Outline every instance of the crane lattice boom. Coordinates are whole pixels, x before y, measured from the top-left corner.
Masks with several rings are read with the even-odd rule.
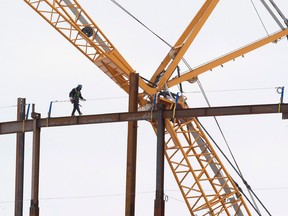
[[[166,131],[165,140],[165,155],[171,169],[191,215],[231,215],[238,216],[251,214],[243,199],[242,195],[222,163],[205,134],[196,118],[191,117],[186,119],[182,118],[172,120],[166,119],[165,124]],[[76,0],[23,0],[30,6],[74,46],[99,68],[127,93],[129,93],[129,74],[136,72],[128,63]],[[186,52],[217,5],[220,0],[206,0],[202,7],[192,20],[178,40],[156,70],[154,74],[148,82],[140,77],[139,82],[139,86],[143,92],[139,94],[138,100],[139,108],[143,108],[146,105],[152,104],[155,95],[170,87],[174,86],[185,81],[189,81],[195,79],[200,74],[210,70],[222,64],[238,57],[287,35],[288,35],[288,30],[285,28],[273,34],[241,48],[179,76],[173,77],[173,73]],[[158,96],[158,102],[165,104],[165,108],[172,109],[176,106],[176,101],[172,98],[168,99]],[[187,109],[188,107],[181,97],[177,105],[180,109]],[[157,132],[157,122],[151,122],[153,127]]]

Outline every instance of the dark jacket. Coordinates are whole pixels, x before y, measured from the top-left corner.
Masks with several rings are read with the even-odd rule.
[[[69,94],[69,96],[72,100],[76,100],[79,101],[79,99],[85,100],[84,99],[81,94],[81,91],[76,88],[73,88]]]

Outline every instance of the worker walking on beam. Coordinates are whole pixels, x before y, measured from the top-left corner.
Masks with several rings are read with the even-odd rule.
[[[78,85],[77,87],[72,89],[69,94],[69,96],[70,100],[73,105],[73,110],[71,116],[74,116],[77,109],[78,114],[81,116],[82,114],[79,107],[80,106],[79,104],[79,100],[81,100],[85,101],[87,100],[83,98],[81,93],[82,87],[82,85]]]

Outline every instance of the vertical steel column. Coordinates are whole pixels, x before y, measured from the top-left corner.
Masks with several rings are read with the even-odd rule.
[[[136,177],[136,170],[137,148],[137,121],[129,121],[128,124],[128,137],[127,150],[126,185],[126,189],[125,216],[134,216],[135,212],[135,199]],[[129,77],[130,82],[129,91],[129,112],[135,112],[137,111],[138,103],[138,90],[139,74],[135,73],[131,73]]]
[[[40,153],[40,135],[41,129],[38,125],[38,121],[41,117],[40,113],[35,113],[34,110],[34,103],[33,106],[32,116],[33,120],[33,144],[32,165],[32,176],[31,193],[30,214],[30,216],[39,216],[39,173]]]
[[[25,140],[25,133],[23,132],[19,132],[16,136],[16,165],[15,186],[15,204],[14,215],[17,216],[22,216],[23,214],[23,195],[24,175],[24,160]],[[23,121],[23,128],[24,126],[26,98],[18,98],[17,107],[17,121]]]
[[[163,104],[159,104],[158,108],[157,123],[158,123],[157,128],[157,145],[156,174],[156,191],[154,203],[154,216],[164,216],[165,212],[164,191],[164,156],[165,136],[165,120],[163,117],[163,112],[164,108]]]

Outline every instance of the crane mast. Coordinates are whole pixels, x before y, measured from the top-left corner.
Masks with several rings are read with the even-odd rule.
[[[169,120],[171,119],[165,119],[165,156],[170,167],[191,215],[227,215],[231,216],[252,215],[249,210],[238,188],[221,161],[198,121],[195,117]],[[129,93],[129,75],[136,72],[128,63],[76,0],[23,0],[41,16],[74,46],[126,92]],[[139,87],[143,92],[139,94],[138,99],[139,108],[143,107],[148,104],[152,104],[154,95],[158,95],[158,102],[164,104],[166,109],[173,109],[176,105],[176,101],[172,99],[167,99],[157,94],[162,91],[185,81],[191,81],[201,74],[238,57],[287,35],[288,31],[286,28],[230,53],[176,77],[171,77],[177,66],[220,0],[206,0],[196,15],[154,73],[149,82],[140,77],[139,82]],[[181,109],[189,108],[185,101],[179,100],[177,106]],[[157,122],[150,121],[152,126],[157,132]]]

